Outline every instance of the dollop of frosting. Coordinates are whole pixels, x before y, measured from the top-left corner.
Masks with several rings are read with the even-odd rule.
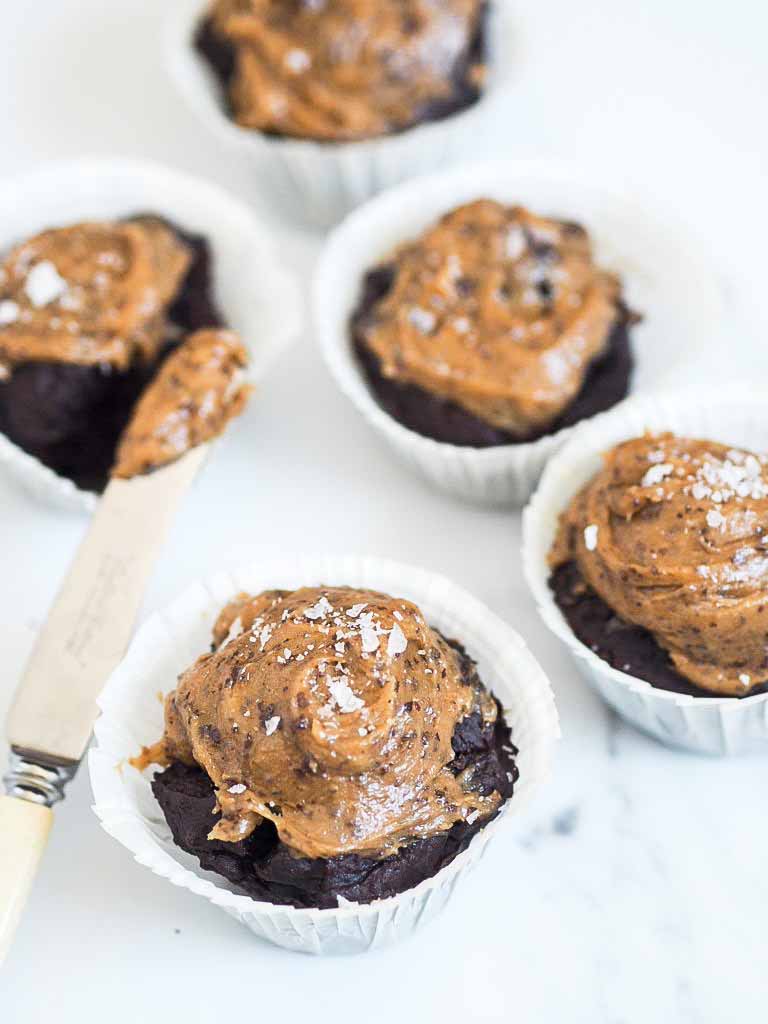
[[[166,309],[178,290],[191,263],[191,254],[175,232],[159,219],[148,217],[122,222],[87,222],[45,231],[17,245],[0,266],[0,364],[6,377],[17,363],[41,361],[110,366],[122,371],[137,359],[152,361],[166,337]]]
[[[449,101],[456,88],[455,71],[468,62],[469,84],[479,89],[483,73],[482,64],[470,62],[470,49],[482,18],[483,0],[399,0],[398,4],[368,0],[215,0],[209,12],[214,30],[232,45],[235,55],[235,72],[230,84],[230,97],[236,121],[246,127],[290,136],[329,141],[354,140],[376,137],[407,128],[428,115],[430,107]]]
[[[743,695],[768,679],[768,457],[714,442],[664,434],[628,440],[605,455],[603,469],[585,486],[562,515],[558,536],[549,558],[553,567],[575,560],[584,580],[622,619],[649,630],[682,676],[713,694]]]
[[[223,610],[214,628],[214,649],[180,676],[177,687],[166,699],[164,737],[159,745],[145,750],[135,764],[183,762],[201,765],[215,784],[221,817],[209,837],[234,842],[247,837],[264,818],[273,821],[282,841],[302,856],[327,858],[350,851],[385,857],[409,841],[449,829],[454,822],[490,816],[502,801],[499,793],[483,794],[474,786],[472,766],[455,776],[448,766],[455,756],[451,742],[456,725],[468,715],[478,712],[486,722],[495,722],[498,708],[475,674],[464,677],[456,650],[428,625],[416,605],[372,591],[341,587],[305,588],[293,591],[268,591],[255,596],[241,595]]]
[[[356,336],[376,357],[383,375],[453,401],[489,424],[522,438],[553,423],[579,393],[590,365],[604,353],[620,311],[620,284],[618,278],[594,265],[589,236],[579,225],[539,217],[518,206],[511,207],[483,198],[450,211],[420,237],[395,253],[393,285],[356,330]]]
[[[229,421],[244,409],[250,389],[243,381],[248,355],[237,334],[225,329],[202,329],[188,336],[166,360],[155,378],[142,395],[121,438],[112,475],[119,478],[129,478],[149,472],[174,461],[193,448],[221,434]]]

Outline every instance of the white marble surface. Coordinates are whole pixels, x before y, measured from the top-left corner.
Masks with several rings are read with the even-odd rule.
[[[6,1024],[215,1020],[220,1017],[292,1021],[488,1020],[580,1024],[763,1021],[768,990],[763,952],[768,889],[765,760],[714,762],[669,752],[616,721],[585,688],[537,620],[519,574],[519,516],[466,507],[430,492],[405,472],[335,393],[309,336],[282,360],[251,410],[218,450],[180,516],[148,594],[147,608],[156,608],[218,563],[286,549],[371,551],[441,570],[472,590],[522,630],[554,681],[565,730],[554,781],[529,814],[500,838],[441,919],[405,945],[360,960],[317,961],[263,946],[210,906],[150,875],[100,830],[90,812],[87,778],[83,772],[57,815],[54,836],[10,959],[0,979],[0,1019]],[[731,355],[752,374],[765,365],[766,99],[768,79],[764,58],[768,11],[760,0],[712,1],[544,0],[519,6],[521,76],[498,140],[507,152],[593,161],[621,181],[636,181],[687,220],[722,268],[735,318],[722,350],[699,365],[731,373]],[[248,197],[253,189],[218,147],[197,135],[194,121],[171,93],[160,68],[157,32],[163,4],[137,0],[38,0],[34,5],[3,0],[0,40],[0,172],[18,173],[45,159],[89,153],[125,153],[156,158],[211,177]],[[4,709],[42,617],[85,525],[77,518],[45,511],[0,480],[0,604],[4,670],[0,684],[0,712]],[[295,230],[284,233],[285,253],[303,272],[310,269],[318,241]]]

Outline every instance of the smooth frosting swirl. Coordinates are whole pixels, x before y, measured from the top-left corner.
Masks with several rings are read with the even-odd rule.
[[[174,231],[158,218],[146,217],[123,222],[88,222],[47,230],[15,247],[0,266],[0,361],[6,377],[18,363],[42,361],[107,366],[123,371],[137,359],[152,361],[166,338],[166,309],[176,294],[191,263],[191,254]]]
[[[451,743],[456,724],[474,712],[487,722],[496,721],[497,706],[476,677],[464,678],[456,651],[426,623],[416,605],[369,590],[336,587],[264,592],[257,596],[241,595],[223,610],[214,629],[215,649],[182,674],[175,690],[166,699],[164,741],[144,752],[137,765],[180,761],[201,765],[213,781],[222,816],[209,837],[234,842],[247,837],[264,817],[274,822],[281,840],[302,856],[327,858],[351,851],[385,857],[409,841],[449,829],[454,822],[492,815],[502,800],[498,792],[484,795],[473,787],[472,766],[455,776],[448,766],[455,756]]]
[[[580,492],[562,515],[559,533],[550,557],[553,568],[574,559],[586,583],[624,620],[649,630],[669,655],[676,670],[694,684],[713,693],[741,696],[768,680],[768,458],[713,442],[665,434],[626,441],[605,455],[603,468]]]
[[[121,478],[129,478],[146,473],[174,461],[191,449],[220,435],[229,421],[243,410],[250,390],[243,382],[243,372],[248,363],[247,353],[236,332],[222,329],[202,329],[188,336],[168,358],[141,397],[121,438],[112,475]]]
[[[403,246],[393,257],[394,280],[390,289],[357,328],[360,341],[375,355],[384,376],[448,399],[493,426],[522,438],[553,423],[579,393],[590,365],[605,352],[620,309],[619,279],[594,265],[589,236],[579,225],[537,217],[521,207],[508,207],[486,198],[455,208],[416,240]]]
[[[209,12],[214,30],[234,47],[235,69],[229,90],[235,119],[245,127],[278,134],[325,141],[358,140],[380,136],[409,127],[427,115],[431,106],[449,101],[456,87],[455,71],[468,61],[472,41],[479,28],[484,0],[401,0],[397,3],[381,3],[376,0],[215,0]],[[476,89],[482,82],[482,64],[468,67],[469,81]]]

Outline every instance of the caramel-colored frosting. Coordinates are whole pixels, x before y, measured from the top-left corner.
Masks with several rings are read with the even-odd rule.
[[[360,337],[377,358],[383,375],[451,400],[487,423],[521,437],[551,425],[578,394],[591,363],[605,351],[616,319],[621,287],[617,278],[594,265],[588,234],[578,225],[537,217],[521,207],[507,207],[492,200],[479,200],[452,210],[418,239],[402,247],[394,257],[394,283],[362,327]]]
[[[248,362],[247,352],[236,333],[222,329],[202,329],[188,336],[163,364],[158,374],[142,395],[120,440],[113,477],[130,478],[153,470],[174,461],[191,449],[221,434],[227,423],[244,409],[250,389],[243,381],[243,372]]]
[[[215,785],[221,817],[209,837],[234,842],[248,836],[264,817],[274,822],[281,839],[299,855],[326,858],[349,852],[386,856],[405,843],[493,813],[501,801],[498,792],[485,796],[473,791],[472,767],[455,777],[447,766],[454,756],[451,741],[457,723],[474,711],[492,723],[498,712],[494,701],[479,683],[464,680],[456,651],[426,623],[419,609],[410,602],[367,590],[311,587],[292,591],[268,591],[257,596],[241,595],[222,611],[214,630],[215,652],[202,657],[180,677],[176,689],[166,698],[164,739],[134,762],[138,767],[177,760],[202,766]]]
[[[605,455],[603,469],[585,486],[562,516],[558,537],[550,557],[553,567],[574,559],[588,585],[623,619],[650,631],[670,657],[678,673],[698,686],[715,694],[742,695],[768,679],[768,458],[707,440],[695,440],[666,435],[643,437],[623,443]]]
[[[191,254],[172,229],[156,218],[147,217],[123,222],[88,222],[44,231],[14,248],[0,266],[0,361],[6,377],[19,362],[42,361],[111,366],[123,371],[136,359],[153,360],[165,338],[167,327],[165,312],[180,286],[191,262]]]
[[[235,47],[235,74],[229,87],[235,120],[246,127],[293,137],[332,141],[368,139],[406,128],[417,122],[429,106],[451,98],[455,85],[451,78],[460,62],[467,59],[468,48],[482,14],[483,0],[400,0],[396,3],[365,0],[214,0],[210,13],[215,30]],[[479,64],[469,71],[475,85],[480,85],[483,69]]]

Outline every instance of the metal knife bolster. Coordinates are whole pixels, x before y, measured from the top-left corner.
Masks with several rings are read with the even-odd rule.
[[[88,743],[97,710],[96,698],[126,650],[157,553],[180,501],[206,457],[209,445],[201,445],[171,464],[148,475],[132,479],[111,481],[100,501],[91,524],[35,644],[9,714],[7,727],[12,753],[10,770],[4,779],[7,791],[26,800],[49,805],[62,798],[65,785],[73,776]]]
[[[37,753],[26,753],[12,748],[9,757],[9,768],[3,777],[3,783],[8,796],[49,807],[64,799],[65,786],[72,780],[79,766],[77,762],[60,763],[46,762]]]

